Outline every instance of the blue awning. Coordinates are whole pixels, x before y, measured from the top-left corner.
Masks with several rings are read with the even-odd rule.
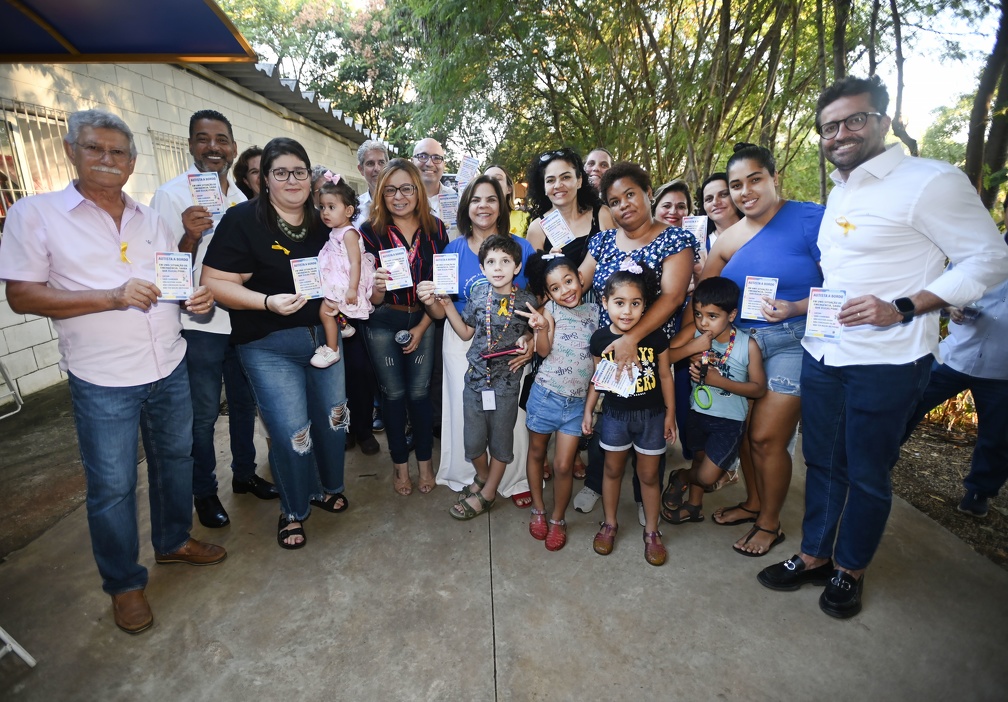
[[[211,0],[0,0],[0,62],[11,63],[107,62],[126,63],[194,62],[203,63],[256,61],[256,54],[220,8]]]

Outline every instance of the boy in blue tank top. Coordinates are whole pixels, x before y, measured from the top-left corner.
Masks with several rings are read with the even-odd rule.
[[[733,325],[738,309],[739,289],[736,283],[726,277],[711,277],[699,283],[693,293],[692,304],[695,327],[686,327],[669,343],[672,362],[693,356],[690,371],[693,389],[686,427],[681,434],[688,449],[693,452],[692,466],[673,475],[663,503],[662,518],[673,524],[704,521],[701,511],[703,496],[731,467],[737,457],[744,431],[749,399],[761,398],[766,392],[767,384],[759,347],[749,334]]]

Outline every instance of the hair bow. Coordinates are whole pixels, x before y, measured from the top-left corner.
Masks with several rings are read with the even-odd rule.
[[[642,267],[635,261],[631,258],[627,257],[622,262],[620,266],[620,271],[627,271],[634,274],[641,274],[643,271]]]
[[[327,171],[323,174],[323,178],[334,185],[336,185],[340,182],[341,178],[340,174],[334,174],[330,171]]]

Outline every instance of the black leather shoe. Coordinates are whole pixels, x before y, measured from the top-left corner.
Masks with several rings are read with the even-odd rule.
[[[837,569],[833,574],[819,600],[819,604],[822,611],[832,617],[843,619],[852,617],[860,612],[864,577],[856,579],[848,573]]]
[[[348,433],[345,440],[345,451],[351,450],[357,445],[357,441],[356,437],[352,434]]]
[[[208,528],[221,528],[228,525],[230,522],[228,515],[216,494],[209,497],[203,498],[194,498],[194,505],[199,520],[202,525]]]
[[[232,489],[234,493],[239,494],[251,493],[259,499],[264,500],[279,499],[279,492],[274,484],[254,474],[250,478],[241,480],[233,477],[232,484]]]
[[[358,444],[362,453],[365,455],[374,455],[380,452],[380,445],[374,437],[375,436],[371,435],[363,439],[359,440]]]
[[[805,584],[811,584],[821,586],[826,585],[835,567],[831,559],[821,566],[809,569],[798,553],[791,558],[781,563],[767,567],[757,575],[757,580],[767,588],[780,591],[795,591]]]

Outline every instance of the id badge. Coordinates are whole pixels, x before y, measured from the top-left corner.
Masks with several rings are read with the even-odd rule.
[[[488,411],[496,409],[495,396],[495,391],[491,389],[481,391],[483,410]]]

